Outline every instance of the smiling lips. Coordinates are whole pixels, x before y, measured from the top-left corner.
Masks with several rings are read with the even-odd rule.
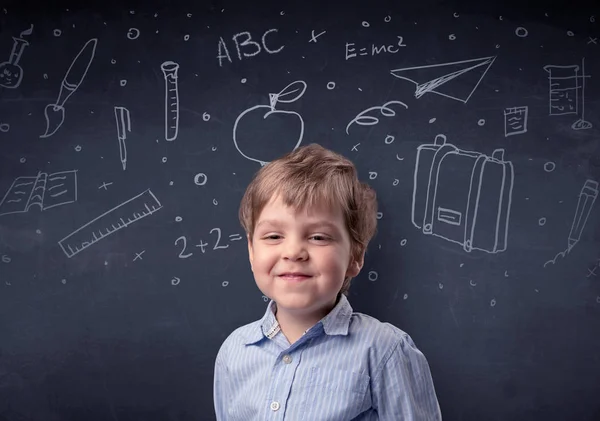
[[[298,282],[303,281],[311,277],[310,276],[310,275],[304,273],[298,272],[286,272],[279,275],[280,278],[291,282]]]

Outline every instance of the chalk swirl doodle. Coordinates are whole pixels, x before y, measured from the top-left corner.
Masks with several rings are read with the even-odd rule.
[[[368,108],[364,110],[360,113],[351,121],[350,121],[346,127],[346,133],[349,134],[349,129],[351,125],[355,123],[359,125],[366,126],[374,125],[379,123],[379,118],[371,115],[366,115],[369,113],[376,110],[380,112],[382,116],[388,117],[392,117],[396,115],[396,111],[389,107],[389,106],[393,104],[397,104],[402,105],[406,110],[408,107],[404,102],[398,101],[392,100],[394,101],[389,101],[384,104],[380,106],[375,106]]]

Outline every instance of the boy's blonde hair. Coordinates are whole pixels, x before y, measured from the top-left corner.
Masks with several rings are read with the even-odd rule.
[[[351,243],[351,258],[357,261],[361,260],[369,242],[375,234],[377,223],[377,203],[375,191],[367,184],[358,180],[357,172],[353,163],[343,156],[316,144],[311,144],[299,148],[267,164],[256,173],[242,198],[239,210],[239,219],[251,241],[253,236],[256,222],[265,205],[276,195],[280,195],[284,204],[295,209],[300,210],[319,204],[324,204],[332,207],[341,206]],[[351,279],[346,277],[340,291],[347,295]]]

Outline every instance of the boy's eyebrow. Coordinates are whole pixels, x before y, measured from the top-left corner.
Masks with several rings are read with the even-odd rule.
[[[326,227],[331,229],[335,231],[340,231],[336,224],[332,223],[328,221],[317,221],[307,224],[308,229],[313,229],[319,227]],[[286,224],[281,221],[269,219],[260,221],[256,226],[256,230],[260,225],[270,225],[278,227],[285,225]]]

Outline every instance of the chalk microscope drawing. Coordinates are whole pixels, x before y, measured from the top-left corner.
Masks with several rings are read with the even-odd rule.
[[[66,256],[70,258],[117,231],[124,228],[137,221],[156,212],[162,208],[161,204],[153,193],[148,189],[132,198],[109,210],[77,229],[59,241],[58,243]]]
[[[56,102],[45,106],[44,112],[46,123],[46,132],[39,138],[46,138],[52,136],[63,124],[65,117],[65,112],[64,105],[71,95],[79,88],[85,77],[94,58],[97,44],[97,39],[90,39],[83,47],[72,62],[65,75],[62,81],[58,97]]]
[[[126,144],[127,132],[131,132],[131,128],[130,115],[129,110],[123,107],[114,106],[114,111],[116,120],[120,159],[122,166],[123,170],[126,170],[127,158],[127,151]]]
[[[50,174],[40,172],[35,176],[25,176],[16,178],[0,203],[0,215],[28,212],[31,207],[36,206],[42,211],[55,207],[72,203],[77,202],[77,170],[58,172]]]
[[[599,184],[597,181],[589,179],[585,181],[585,182],[580,191],[576,209],[567,241],[567,248],[564,250],[556,254],[553,259],[546,261],[543,266],[544,268],[551,263],[554,265],[559,257],[563,258],[572,251],[576,244],[580,241],[582,232],[585,228],[593,206],[598,196]]]
[[[527,132],[528,110],[528,106],[519,106],[521,107],[506,108],[504,111],[504,125],[505,137],[526,133]]]
[[[23,75],[23,70],[19,63],[25,47],[30,43],[22,38],[32,34],[34,25],[32,25],[28,30],[24,31],[17,37],[13,37],[13,44],[11,53],[8,61],[0,63],[0,86],[12,89],[17,88],[21,83]]]
[[[406,80],[416,85],[415,96],[418,99],[426,93],[430,92],[465,103],[470,99],[485,75],[497,57],[495,56],[439,64],[395,69],[391,71],[392,75],[398,78]],[[450,83],[450,82],[460,77],[460,83]]]
[[[378,117],[366,115],[369,113],[376,110],[380,112],[382,116],[391,117],[396,116],[396,112],[388,106],[395,104],[400,105],[407,109],[408,107],[404,102],[398,101],[392,100],[394,101],[389,101],[384,104],[380,106],[374,106],[366,109],[357,115],[354,119],[350,121],[346,127],[346,133],[349,134],[349,129],[351,125],[355,123],[359,125],[366,126],[378,124],[379,120]]]
[[[178,81],[178,74],[179,64],[172,61],[167,61],[162,63],[161,68],[165,82],[165,139],[168,141],[172,141],[177,138],[179,125],[179,104]]]
[[[433,144],[424,144],[418,147],[417,158],[415,166],[411,217],[414,226],[421,229],[424,234],[437,236],[451,242],[461,245],[466,252],[477,250],[489,253],[498,253],[507,250],[508,234],[514,179],[514,170],[511,162],[504,160],[504,149],[497,149],[489,156],[478,152],[462,150],[451,144],[446,142],[446,136],[438,133]]]
[[[269,105],[257,105],[243,111],[236,119],[233,128],[233,141],[238,152],[244,157],[252,161],[258,162],[262,166],[267,165],[266,161],[251,157],[241,149],[248,150],[256,140],[246,136],[247,140],[238,131],[238,127],[240,122],[243,118],[251,113],[263,113],[262,118],[266,123],[268,118],[272,116],[287,117],[294,121],[298,120],[299,133],[289,133],[290,138],[279,139],[291,145],[294,144],[292,150],[295,150],[302,142],[304,130],[304,122],[301,115],[297,112],[278,109],[277,106],[281,103],[292,103],[301,98],[307,88],[307,84],[303,81],[299,80],[291,83],[277,93],[269,93]]]
[[[591,77],[585,74],[585,58],[582,58],[581,73],[579,75],[580,65],[569,65],[565,66],[553,65],[548,65],[544,66],[544,70],[548,72],[549,86],[549,116],[556,115],[579,114],[579,92],[581,89],[581,118],[577,120],[572,124],[571,128],[577,130],[590,129],[593,125],[585,119],[585,79]],[[581,86],[578,82],[581,81]]]

